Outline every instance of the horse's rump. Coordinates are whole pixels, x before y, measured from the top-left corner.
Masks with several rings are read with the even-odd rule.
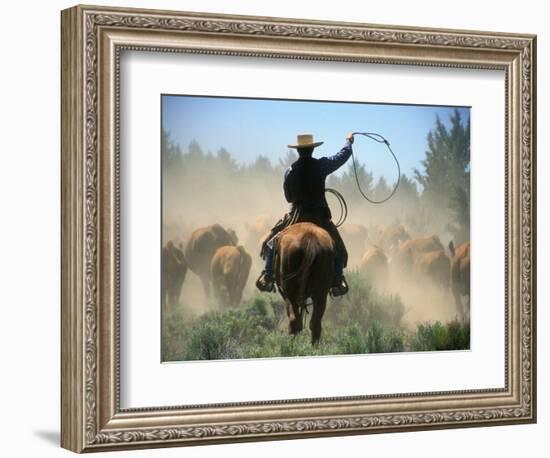
[[[278,284],[286,296],[290,296],[295,300],[302,302],[307,298],[328,293],[334,272],[334,244],[331,237],[326,230],[312,223],[297,223],[287,228],[281,232],[278,238],[278,262],[275,270]]]

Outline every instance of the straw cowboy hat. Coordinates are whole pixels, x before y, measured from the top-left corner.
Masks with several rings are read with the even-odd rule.
[[[312,134],[298,134],[297,137],[297,144],[292,145],[290,144],[287,146],[290,148],[295,148],[293,149],[302,148],[312,147],[314,148],[319,146],[323,144],[325,142],[314,142]]]

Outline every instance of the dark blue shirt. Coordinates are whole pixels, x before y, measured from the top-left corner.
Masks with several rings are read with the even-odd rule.
[[[351,144],[348,140],[342,149],[334,155],[329,157],[322,157],[317,159],[318,169],[323,179],[341,167],[348,160],[352,153],[352,148]],[[290,202],[290,192],[287,178],[293,167],[289,167],[285,172],[283,186],[285,194],[286,200]]]

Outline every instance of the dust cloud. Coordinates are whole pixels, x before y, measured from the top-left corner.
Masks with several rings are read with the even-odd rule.
[[[170,240],[183,248],[193,230],[216,223],[236,231],[239,241],[252,256],[253,264],[243,296],[244,301],[257,294],[254,284],[264,265],[259,255],[260,241],[273,225],[288,209],[282,187],[284,170],[288,164],[273,164],[261,156],[253,165],[241,166],[229,157],[202,153],[194,156],[187,154],[181,162],[165,166],[163,174],[162,233],[163,245]],[[348,218],[340,229],[349,253],[348,272],[361,271],[361,261],[368,249],[377,246],[384,251],[389,263],[387,280],[379,283],[373,282],[372,287],[383,294],[398,294],[405,308],[402,326],[412,329],[420,322],[446,322],[457,318],[457,311],[452,294],[449,290],[396,268],[393,254],[400,240],[383,240],[388,228],[402,226],[411,239],[437,235],[449,258],[448,242],[454,238],[449,231],[450,213],[432,208],[420,201],[418,192],[411,179],[404,183],[389,202],[375,206],[363,200],[356,188],[349,171],[341,176],[327,179],[327,187],[334,187],[344,195],[349,208]],[[186,315],[197,316],[218,306],[207,300],[200,281],[194,272],[188,271],[180,297],[180,308]],[[336,221],[340,215],[340,208],[332,196],[326,196]],[[381,192],[389,192],[393,184],[389,183]],[[288,163],[293,159],[289,151]]]

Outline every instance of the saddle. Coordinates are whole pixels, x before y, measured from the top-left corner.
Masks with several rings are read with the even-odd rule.
[[[267,255],[267,250],[272,248],[273,244],[278,238],[278,236],[284,229],[292,224],[299,222],[309,222],[317,225],[328,231],[334,243],[337,256],[343,260],[344,268],[347,264],[348,253],[341,237],[333,223],[327,224],[322,224],[325,222],[317,217],[308,218],[293,211],[290,212],[285,214],[283,218],[279,220],[271,230],[269,234],[262,243],[260,254],[261,258],[265,260]]]
[[[268,236],[264,240],[261,247],[260,254],[261,258],[265,260],[267,256],[267,250],[273,248],[277,249],[276,245],[276,241],[281,233],[285,228],[289,226],[293,218],[291,213],[286,213],[283,218],[279,220],[271,230]]]

